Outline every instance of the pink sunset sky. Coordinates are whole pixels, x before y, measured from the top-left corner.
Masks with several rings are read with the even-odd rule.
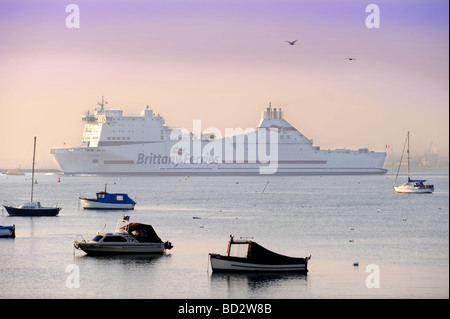
[[[407,132],[411,131],[412,153],[421,156],[426,152],[438,153],[448,164],[449,142],[449,1],[375,1],[198,0],[43,1],[7,0],[0,3],[0,168],[31,167],[33,136],[38,137],[37,168],[58,168],[51,156],[50,147],[80,146],[82,130],[81,116],[88,110],[92,112],[103,95],[108,101],[108,108],[122,108],[126,115],[137,115],[147,105],[164,117],[168,126],[192,129],[192,120],[202,120],[202,128],[215,127],[224,132],[225,128],[256,128],[263,110],[271,104],[284,110],[286,120],[323,149],[367,147],[375,151],[386,151],[387,144],[399,157]],[[377,4],[380,11],[380,28],[367,28],[366,5]],[[68,28],[66,7],[72,3],[80,8],[80,28]],[[292,47],[286,40],[298,40]]]

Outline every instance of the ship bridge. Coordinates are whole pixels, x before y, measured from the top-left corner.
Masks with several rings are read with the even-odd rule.
[[[258,124],[258,128],[273,128],[280,129],[284,128],[297,131],[296,130],[296,129],[285,120],[284,120],[283,116],[283,112],[281,109],[273,108],[272,109],[271,105],[263,112],[262,117],[260,123]]]
[[[280,140],[285,140],[285,142],[292,142],[306,144],[312,144],[313,142],[306,137],[301,133],[294,127],[284,119],[284,113],[281,108],[272,108],[270,103],[268,108],[262,113],[262,117],[260,122],[258,125],[257,130],[265,129],[266,130],[275,130],[278,132]]]

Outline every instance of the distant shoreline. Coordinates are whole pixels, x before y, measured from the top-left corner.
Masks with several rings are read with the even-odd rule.
[[[36,172],[44,173],[42,172],[49,173],[58,173],[63,174],[63,171],[56,169],[35,169],[35,173]],[[32,170],[30,169],[21,169],[19,170],[23,173],[31,173]],[[0,169],[0,173],[6,175],[6,172],[10,169],[0,168]],[[15,175],[13,174],[7,174],[13,176]]]
[[[444,171],[448,172],[449,170],[449,166],[434,167],[414,166],[414,168],[419,170],[416,173],[416,175],[422,173],[420,172],[427,171],[429,175],[430,171],[440,171],[438,172]],[[37,173],[51,173],[64,175],[64,172],[60,170],[56,169],[52,169],[46,168],[48,169],[35,169],[36,174]],[[388,167],[384,167],[388,170],[387,175],[391,174],[395,174],[397,172],[397,168],[392,166]],[[5,173],[9,170],[7,169],[0,168],[0,174],[6,176],[19,176],[21,175],[9,174]],[[25,174],[31,174],[31,169],[21,169],[21,172]],[[402,171],[401,171],[400,175],[404,175],[406,173]],[[110,173],[107,175],[115,175],[114,173]],[[137,175],[135,174],[130,174],[133,175]],[[360,174],[363,175],[365,174]]]

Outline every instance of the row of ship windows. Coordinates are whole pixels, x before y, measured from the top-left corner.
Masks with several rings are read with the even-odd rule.
[[[107,137],[107,140],[129,140],[132,138],[128,137]],[[280,135],[280,139],[285,139],[284,135]],[[288,136],[287,134],[286,139],[290,139],[291,138],[289,134]],[[164,136],[160,136],[160,140],[164,140]]]
[[[130,137],[107,137],[107,140],[130,140]]]
[[[117,133],[121,133],[125,133],[125,130],[117,130],[118,131]],[[128,130],[128,133],[133,133],[136,131],[132,130]],[[160,134],[163,135],[164,133],[164,131],[162,130],[160,130]],[[116,133],[114,129],[109,132],[114,133]],[[90,130],[86,129],[86,132],[91,132]],[[143,133],[145,133],[144,129],[142,132]],[[102,130],[98,130],[99,133]]]
[[[132,138],[128,137],[107,137],[107,140],[129,140]],[[160,136],[160,140],[164,140],[164,136]]]
[[[141,117],[131,117],[133,118],[127,117],[117,117],[119,118],[107,116],[105,117],[102,116],[98,117],[91,116],[87,117],[88,116],[82,118],[82,120],[86,122],[102,122],[100,123],[107,122],[116,121],[127,120],[131,120],[133,121],[141,119],[143,121],[145,121],[145,118]]]

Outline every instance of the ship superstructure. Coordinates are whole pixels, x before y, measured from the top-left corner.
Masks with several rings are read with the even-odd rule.
[[[369,151],[366,147],[355,150],[344,149],[322,150],[284,119],[282,110],[270,106],[263,112],[261,120],[256,129],[227,129],[224,135],[218,130],[212,129],[202,131],[199,121],[194,121],[194,130],[190,132],[182,128],[169,128],[159,114],[155,114],[148,106],[137,116],[124,116],[122,110],[107,110],[102,99],[99,110],[88,112],[83,116],[84,130],[80,147],[51,149],[51,153],[65,174],[149,174],[172,175],[252,175],[267,174],[300,175],[353,174],[384,174],[387,170],[382,168],[387,153]]]

